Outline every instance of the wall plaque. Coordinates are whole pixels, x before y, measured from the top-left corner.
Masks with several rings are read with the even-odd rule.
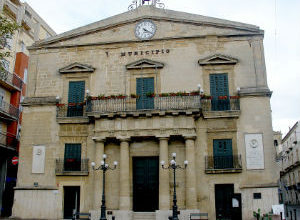
[[[246,154],[246,159],[247,169],[251,170],[252,169],[264,169],[264,152],[263,145],[262,134],[245,134]]]
[[[45,163],[45,146],[33,146],[33,151],[32,168],[32,173],[36,173],[36,174],[40,173],[44,173]]]

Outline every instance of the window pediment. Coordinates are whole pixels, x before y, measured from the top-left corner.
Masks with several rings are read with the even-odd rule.
[[[147,59],[143,59],[136,61],[132,63],[126,65],[126,69],[137,69],[150,68],[154,68],[158,69],[159,68],[163,68],[164,66],[164,64],[160,62],[154,61]]]
[[[223,65],[230,64],[234,65],[239,61],[236,59],[228,56],[217,54],[216,55],[210,56],[203,59],[201,59],[198,61],[199,65]]]
[[[83,64],[75,62],[76,63],[73,63],[67,66],[60,69],[59,68],[59,72],[63,74],[65,73],[69,73],[86,72],[91,72],[91,73],[95,71],[95,68],[89,65],[85,64]]]

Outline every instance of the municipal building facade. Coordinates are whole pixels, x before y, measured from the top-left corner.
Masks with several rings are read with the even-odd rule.
[[[99,166],[103,155],[107,154],[107,162],[111,165],[118,160],[117,169],[106,172],[105,189],[108,219],[116,218],[126,220],[137,219],[137,213],[143,212],[156,220],[167,219],[171,214],[174,184],[171,170],[162,169],[159,161],[164,160],[168,164],[175,151],[177,164],[183,165],[184,160],[189,161],[186,170],[176,170],[176,187],[180,219],[189,219],[190,213],[208,213],[209,219],[251,219],[255,210],[261,209],[263,213],[271,212],[271,205],[278,204],[277,185],[277,173],[275,167],[270,101],[271,93],[267,84],[263,42],[264,32],[257,26],[186,13],[162,9],[156,0],[148,5],[134,5],[129,11],[41,41],[30,47],[30,59],[27,96],[23,103],[23,119],[18,176],[13,211],[13,216],[30,219],[53,219],[70,218],[74,209],[80,212],[90,212],[93,219],[99,218],[102,192],[102,173],[91,168],[92,160]]]

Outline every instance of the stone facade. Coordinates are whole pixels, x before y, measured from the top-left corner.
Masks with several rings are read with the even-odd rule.
[[[135,219],[136,196],[134,192],[136,186],[134,169],[136,158],[155,158],[159,160],[170,161],[172,151],[177,153],[176,162],[183,165],[184,159],[189,161],[187,169],[177,171],[176,188],[181,219],[189,219],[189,213],[208,213],[209,219],[216,219],[216,206],[215,191],[217,186],[232,187],[234,194],[241,197],[240,203],[243,219],[251,219],[253,211],[261,208],[263,212],[270,212],[272,204],[278,204],[277,187],[277,174],[274,170],[274,152],[269,89],[267,83],[263,49],[263,31],[256,26],[156,8],[152,6],[143,6],[136,9],[57,36],[33,45],[30,49],[30,58],[28,96],[24,101],[24,115],[20,154],[20,165],[13,213],[15,217],[30,218],[63,218],[66,206],[65,199],[66,187],[80,186],[80,212],[91,212],[93,220],[98,216],[101,204],[102,184],[102,173],[93,171],[90,166],[87,172],[57,172],[57,159],[65,157],[65,144],[81,144],[81,158],[99,163],[105,152],[109,164],[116,160],[119,164],[116,170],[107,172],[105,189],[107,210],[118,219]],[[172,208],[173,182],[173,173],[158,166],[158,176],[159,185],[153,190],[158,190],[156,219],[167,219]],[[228,96],[218,98],[225,99],[229,102],[227,109],[213,110],[210,75],[225,73],[228,77]],[[263,166],[258,169],[247,167],[246,136],[253,133],[263,138],[258,144],[262,151]],[[154,87],[153,107],[143,109],[138,108],[138,99],[130,96],[137,93],[138,82],[139,78],[152,78]],[[70,82],[84,82],[88,95],[81,107],[82,116],[70,117],[70,110],[74,103],[70,103]],[[230,140],[232,150],[231,163],[228,167],[216,167],[210,160],[214,155],[214,140]],[[141,41],[135,35],[135,26],[142,20],[151,20],[156,26],[157,30],[151,40]],[[33,146],[45,146],[44,173],[32,173]],[[202,94],[176,95],[164,94],[182,91],[189,92],[200,89]],[[253,199],[253,193],[261,193],[261,199]],[[123,94],[127,96],[120,95],[114,99],[111,95]],[[55,96],[58,104],[53,103]]]

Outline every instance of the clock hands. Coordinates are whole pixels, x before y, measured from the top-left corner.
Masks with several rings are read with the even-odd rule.
[[[144,28],[143,27],[144,32],[148,32],[148,33],[152,34],[152,32]]]

